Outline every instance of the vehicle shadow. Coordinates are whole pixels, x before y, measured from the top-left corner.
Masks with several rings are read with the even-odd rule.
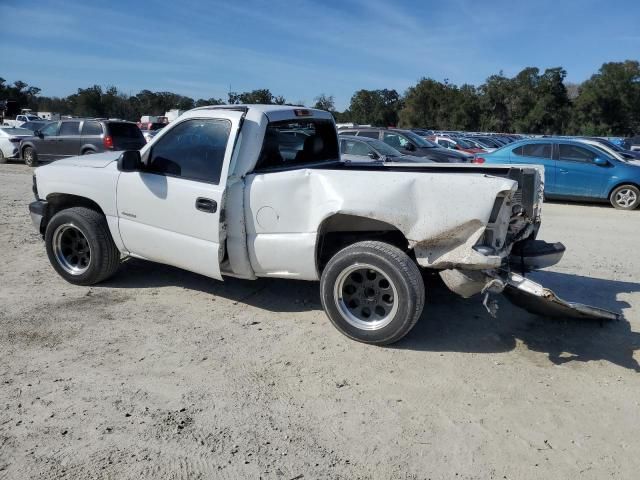
[[[607,322],[542,318],[512,305],[505,297],[497,296],[500,306],[497,319],[491,318],[482,305],[480,298],[462,299],[448,290],[436,275],[427,277],[427,304],[419,322],[406,338],[388,348],[427,351],[475,353],[498,353],[513,350],[519,340],[530,350],[547,354],[551,363],[560,364],[575,361],[585,362],[603,360],[640,372],[640,366],[633,356],[634,351],[640,348],[640,333],[632,331],[629,321]],[[206,293],[274,312],[294,313],[321,310],[318,283],[279,279],[261,279],[250,281],[227,278],[222,282],[169,266],[128,258],[115,277],[99,285],[110,288],[157,288],[174,286]],[[631,306],[620,297],[626,293],[640,292],[640,283],[606,280],[548,271],[541,271],[531,275],[532,279],[552,289],[563,299],[593,305],[621,313]]]
[[[628,320],[609,322],[605,321],[545,318],[532,314],[513,305],[504,297],[498,298],[500,309],[496,319],[489,316],[478,298],[463,299],[450,292],[440,281],[433,281],[428,288],[429,300],[420,322],[404,340],[393,346],[397,348],[426,351],[450,351],[476,353],[494,353],[510,351],[516,347],[519,340],[530,350],[547,354],[550,361],[557,365],[574,361],[583,362],[605,360],[640,373],[640,364],[633,357],[634,351],[640,348],[640,333],[632,331]],[[640,292],[640,283],[606,280],[548,271],[541,271],[531,275],[532,279],[551,289],[565,300],[588,304],[622,313],[631,306],[619,297],[626,293]]]
[[[274,312],[282,312],[293,313],[322,309],[319,296],[318,286],[316,282],[269,278],[262,278],[252,281],[226,277],[223,282],[170,266],[131,258],[123,262],[117,274],[107,281],[95,286],[113,288],[158,288],[172,286],[206,293]]]

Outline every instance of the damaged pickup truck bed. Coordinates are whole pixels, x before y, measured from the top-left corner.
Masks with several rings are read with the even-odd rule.
[[[322,111],[280,106],[207,106],[185,113],[138,152],[108,153],[62,160],[36,170],[34,181],[36,200],[29,207],[35,226],[44,237],[48,256],[55,270],[70,283],[90,286],[114,274],[123,255],[172,265],[220,280],[227,276],[249,279],[272,277],[319,280],[322,304],[331,321],[344,335],[371,344],[388,344],[403,338],[421,317],[426,295],[421,269],[438,271],[448,288],[466,298],[480,293],[488,310],[495,315],[496,303],[490,295],[503,292],[515,303],[539,314],[614,319],[619,315],[604,310],[563,301],[548,290],[523,276],[527,271],[552,265],[561,259],[565,247],[535,239],[539,228],[543,189],[539,167],[511,165],[491,166],[400,163],[354,164],[340,161],[337,135],[331,114]]]

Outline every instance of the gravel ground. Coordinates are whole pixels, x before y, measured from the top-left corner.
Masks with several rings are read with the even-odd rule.
[[[0,479],[110,479],[262,478],[293,479],[340,478],[575,479],[636,478],[640,469],[640,366],[640,290],[639,267],[640,212],[621,212],[605,206],[546,204],[542,239],[563,241],[569,250],[560,264],[536,277],[563,297],[625,312],[626,321],[605,324],[537,318],[502,301],[498,320],[488,317],[478,299],[460,300],[435,281],[428,286],[428,303],[420,323],[406,339],[393,347],[381,348],[354,343],[336,332],[321,310],[317,284],[274,280],[218,282],[177,269],[139,261],[127,261],[112,281],[90,288],[67,285],[49,266],[42,242],[30,223],[26,206],[31,199],[31,171],[22,165],[0,165],[0,240],[5,250],[0,260]]]

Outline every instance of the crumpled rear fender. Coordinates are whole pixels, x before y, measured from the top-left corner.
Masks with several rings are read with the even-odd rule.
[[[407,247],[413,249],[419,265],[432,268],[448,268],[453,265],[463,265],[467,268],[491,268],[501,263],[501,257],[491,258],[473,250],[489,222],[498,195],[508,196],[517,190],[517,182],[510,179],[472,172],[442,172],[364,171],[307,169],[248,175],[246,179],[245,209],[248,246],[252,267],[258,276],[274,276],[316,279],[318,275],[315,268],[316,246],[312,241],[305,249],[300,248],[300,238],[315,238],[325,221],[335,215],[339,214],[379,221],[392,226],[401,232],[407,241]]]

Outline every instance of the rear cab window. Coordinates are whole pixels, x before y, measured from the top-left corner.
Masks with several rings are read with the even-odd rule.
[[[312,119],[296,119],[274,122],[270,122],[267,127],[261,152],[256,166],[256,170],[283,168],[306,165],[312,165],[320,163],[332,163],[340,160],[338,140],[334,124],[331,120],[314,118]]]

